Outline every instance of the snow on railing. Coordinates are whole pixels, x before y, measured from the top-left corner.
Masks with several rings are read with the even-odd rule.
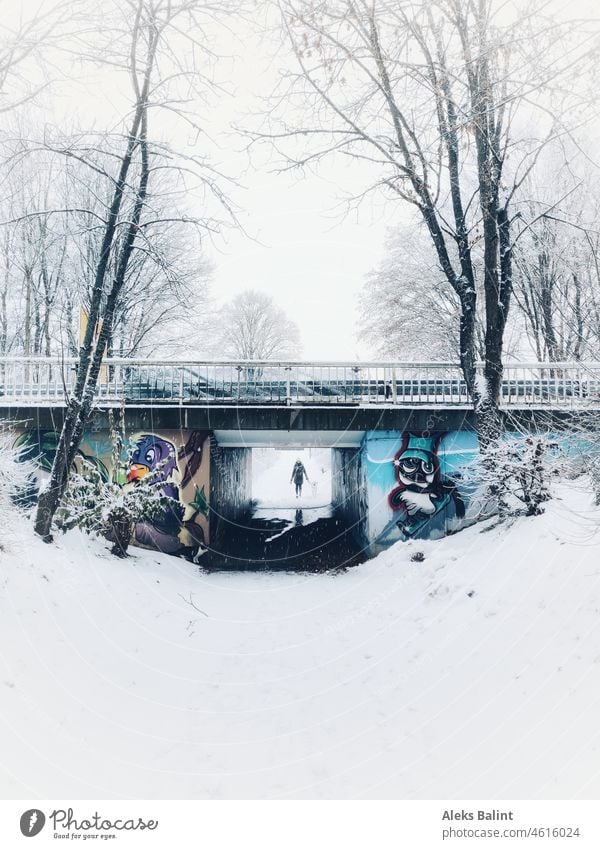
[[[98,381],[97,400],[111,404],[154,405],[160,404],[261,405],[447,405],[469,406],[469,397],[460,366],[456,363],[373,362],[209,361],[185,361],[111,358],[104,361]],[[600,406],[600,362],[539,363],[508,363],[504,369],[501,396],[503,406]],[[0,406],[63,405],[73,388],[77,362],[75,358],[3,357],[0,361]]]

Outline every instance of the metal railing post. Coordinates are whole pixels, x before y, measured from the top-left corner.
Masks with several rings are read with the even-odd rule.
[[[291,366],[285,366],[286,376],[286,405],[290,406],[292,402],[291,393]]]

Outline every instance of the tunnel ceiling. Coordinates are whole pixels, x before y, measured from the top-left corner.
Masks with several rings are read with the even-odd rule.
[[[364,431],[312,431],[308,430],[298,431],[270,430],[238,430],[215,430],[214,435],[220,447],[226,448],[231,447],[289,449],[314,447],[345,448],[358,448],[364,435]]]

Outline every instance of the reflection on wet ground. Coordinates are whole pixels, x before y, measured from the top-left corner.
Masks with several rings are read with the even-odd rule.
[[[333,514],[332,504],[317,506],[304,507],[300,504],[282,507],[261,507],[259,503],[253,513],[253,519],[261,521],[268,520],[279,520],[294,524],[308,525],[322,518],[327,519],[331,518]]]
[[[331,519],[333,514],[332,504],[320,506],[304,508],[300,506],[279,508],[270,506],[266,507],[257,506],[251,520],[261,526],[271,525],[275,529],[275,533],[264,541],[271,542],[278,537],[286,533],[292,527],[307,526],[321,519]]]
[[[209,551],[202,559],[202,567],[206,569],[323,571],[348,567],[365,559],[355,541],[352,532],[339,517],[335,517],[331,504],[306,507],[297,505],[280,507],[258,505],[247,523],[229,526],[223,540],[219,551]]]

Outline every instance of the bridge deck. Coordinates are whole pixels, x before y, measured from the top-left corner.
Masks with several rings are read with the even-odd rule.
[[[97,392],[98,401],[105,405],[159,406],[194,405],[217,407],[246,406],[325,406],[364,407],[379,406],[468,408],[470,401],[459,364],[453,363],[321,363],[287,362],[176,362],[109,358],[102,367]],[[505,408],[524,406],[600,409],[600,363],[547,363],[509,364],[505,368],[500,401]],[[5,407],[62,406],[72,389],[77,361],[40,358],[6,358],[0,358],[0,404]]]

